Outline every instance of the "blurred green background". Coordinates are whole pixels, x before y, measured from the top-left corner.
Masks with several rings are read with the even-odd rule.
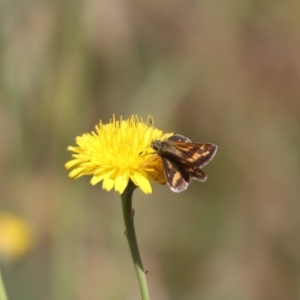
[[[146,269],[151,298],[157,300],[241,300],[279,300],[300,299],[300,25],[300,5],[298,1],[124,1],[120,0],[82,1],[2,0],[0,4],[0,181],[1,213],[9,213],[20,218],[29,224],[33,241],[25,254],[18,257],[2,252],[0,265],[10,300],[26,299],[65,300],[133,300],[141,298],[124,232],[120,198],[117,193],[103,191],[100,184],[92,188],[87,177],[74,181],[69,180],[63,166],[72,156],[66,149],[68,145],[75,145],[75,137],[93,129],[100,119],[107,123],[113,114],[127,118],[133,113],[145,119],[152,114],[156,126],[163,131],[183,134],[196,142],[211,142],[220,146],[216,157],[205,169],[209,176],[206,183],[193,182],[186,192],[175,195],[166,187],[153,183],[154,194],[146,196],[137,190],[134,195],[135,221],[143,262]]]

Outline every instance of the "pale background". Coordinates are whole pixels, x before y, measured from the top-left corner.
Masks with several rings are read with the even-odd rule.
[[[92,130],[100,118],[106,123],[113,114],[126,118],[134,113],[146,119],[151,113],[157,127],[163,131],[184,134],[194,141],[215,143],[220,147],[216,157],[205,169],[209,176],[206,183],[193,182],[186,192],[175,195],[166,187],[153,183],[154,194],[147,196],[138,191],[134,194],[135,219],[140,248],[147,275],[151,299],[160,300],[292,300],[300,299],[300,19],[300,1],[167,1],[77,0],[71,1],[3,0],[0,5],[0,170],[1,212],[9,212],[26,220],[33,229],[35,240],[30,250],[18,260],[1,259],[1,268],[10,299],[79,300],[139,300],[139,291],[124,231],[120,201],[118,193],[102,191],[101,185],[91,187],[87,178],[70,181],[62,165],[72,157],[66,148],[74,143],[75,136]]]

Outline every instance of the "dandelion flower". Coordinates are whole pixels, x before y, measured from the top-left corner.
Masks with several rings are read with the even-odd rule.
[[[107,125],[101,122],[95,126],[95,131],[78,136],[76,139],[77,147],[70,146],[66,149],[73,152],[73,159],[65,164],[65,169],[72,169],[68,176],[72,179],[76,179],[84,175],[92,175],[91,184],[94,185],[102,181],[102,188],[109,191],[113,188],[122,195],[130,180],[146,194],[152,193],[151,180],[157,181],[158,183],[165,184],[165,180],[161,158],[157,155],[154,155],[154,151],[150,146],[153,139],[165,139],[172,134],[166,134],[150,125],[150,116],[145,124],[142,120],[133,114],[128,120],[116,120],[114,116]]]
[[[24,220],[14,215],[7,213],[1,213],[0,216],[0,257],[4,257],[11,260],[19,258],[23,256],[31,247],[33,243],[33,235],[29,224]]]

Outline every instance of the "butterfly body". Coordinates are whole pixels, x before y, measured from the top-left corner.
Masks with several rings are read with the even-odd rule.
[[[162,159],[166,180],[171,190],[175,192],[180,192],[185,190],[188,186],[192,178],[199,181],[206,181],[207,176],[201,168],[211,161],[217,150],[217,146],[213,144],[195,143],[191,142],[188,138],[178,134],[171,136],[165,140],[152,140],[151,146]]]

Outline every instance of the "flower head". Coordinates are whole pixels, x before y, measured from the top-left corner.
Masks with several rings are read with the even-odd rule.
[[[146,194],[151,193],[152,189],[149,179],[165,184],[165,180],[161,158],[153,152],[150,146],[153,139],[164,139],[172,134],[163,134],[160,130],[148,125],[149,122],[144,123],[143,120],[134,115],[127,120],[116,120],[114,116],[108,124],[104,124],[100,121],[93,132],[84,134],[76,138],[77,147],[70,146],[66,149],[73,152],[73,159],[65,164],[66,169],[73,169],[69,174],[70,179],[75,179],[85,175],[92,175],[91,184],[94,185],[102,181],[102,188],[108,191],[114,187],[116,191],[122,194],[130,180]]]
[[[29,224],[27,221],[9,213],[0,213],[0,257],[13,260],[22,257],[31,247],[33,243],[33,233]]]

